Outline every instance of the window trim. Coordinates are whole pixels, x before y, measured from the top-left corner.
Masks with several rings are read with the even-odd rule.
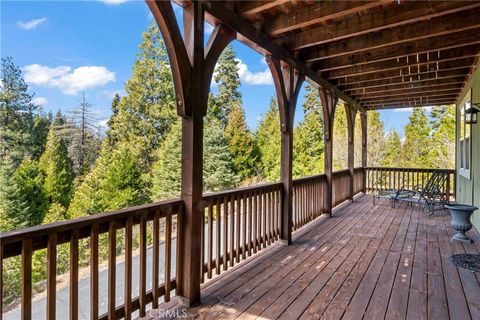
[[[466,127],[470,126],[468,141],[468,148],[469,152],[466,152],[467,148],[463,146],[465,145],[465,137],[461,137],[462,127],[459,128],[459,163],[459,175],[471,181],[471,171],[472,149],[472,131],[471,125],[466,123],[466,115],[465,111],[467,103],[472,101],[472,90],[471,87],[460,104],[459,113],[459,126],[466,126],[463,128],[463,132],[466,132]],[[468,157],[468,168],[463,168],[465,161],[467,155]]]

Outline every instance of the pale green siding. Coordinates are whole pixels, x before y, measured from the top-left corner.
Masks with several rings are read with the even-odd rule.
[[[472,92],[472,103],[480,103],[480,69],[478,65],[476,70],[473,74],[457,101],[457,148],[456,157],[457,181],[456,190],[458,203],[472,204],[480,208],[480,123],[472,125],[472,152],[471,175],[470,180],[458,174],[460,168],[459,167],[459,136],[460,128],[458,125],[460,122],[460,111],[459,113],[460,104],[471,88]],[[476,229],[480,231],[480,211],[477,210],[472,218],[473,223]]]

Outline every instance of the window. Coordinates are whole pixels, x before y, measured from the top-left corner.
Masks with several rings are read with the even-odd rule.
[[[460,152],[459,157],[460,167],[459,174],[470,180],[471,153],[471,126],[466,121],[466,114],[465,110],[469,109],[471,106],[471,89],[462,102],[460,106],[460,132],[459,137],[460,142],[459,144],[460,148]]]

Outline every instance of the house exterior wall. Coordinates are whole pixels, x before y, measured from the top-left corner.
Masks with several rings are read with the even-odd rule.
[[[467,84],[458,98],[456,105],[457,109],[456,122],[457,123],[456,130],[456,170],[457,174],[456,179],[456,202],[464,204],[472,204],[480,208],[480,122],[471,126],[471,139],[472,141],[470,178],[467,178],[460,174],[460,120],[460,110],[461,104],[467,94],[471,91],[472,103],[480,103],[480,68],[478,64],[475,71],[474,71]],[[476,229],[480,231],[480,210],[477,210],[472,217],[472,221]]]

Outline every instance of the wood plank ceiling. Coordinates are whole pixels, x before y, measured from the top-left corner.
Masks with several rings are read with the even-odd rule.
[[[207,1],[207,20],[214,23],[224,23],[239,33],[238,39],[248,44],[258,51],[275,55],[270,48],[281,47],[307,67],[347,96],[351,97],[362,109],[376,109],[447,104],[454,103],[477,64],[480,51],[480,1],[411,1],[401,0],[349,1],[274,0],[270,1],[233,1],[223,2]],[[231,14],[223,14],[226,7],[239,18],[232,22]],[[246,22],[255,28],[254,32],[241,24]],[[268,41],[269,47],[257,48]],[[247,30],[248,36],[241,35]],[[261,36],[257,42],[255,36]],[[223,6],[220,11],[217,6]]]

